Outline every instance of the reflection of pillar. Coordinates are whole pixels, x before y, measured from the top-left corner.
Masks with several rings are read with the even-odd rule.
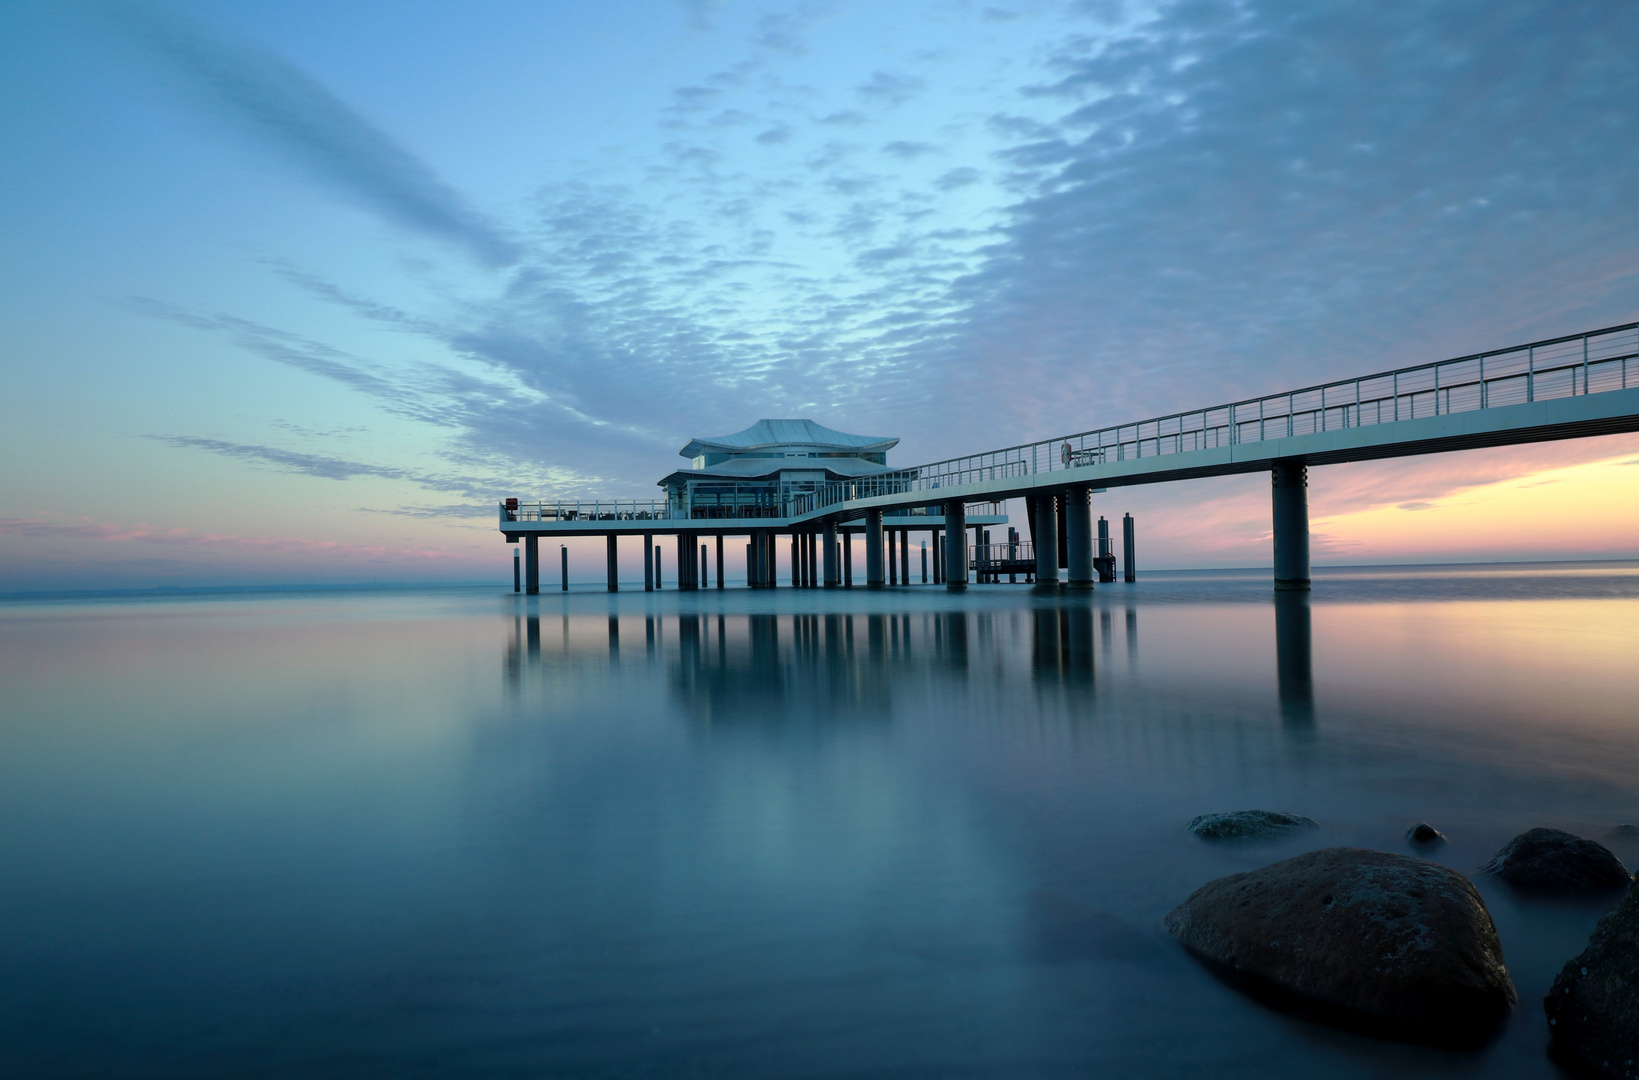
[[[1057,519],[1057,500],[1053,495],[1043,494],[1035,498],[1035,542],[1036,584],[1039,589],[1057,589],[1059,580],[1058,575],[1059,557],[1057,547],[1058,528]]]
[[[1070,606],[1067,612],[1068,629],[1066,646],[1069,670],[1080,678],[1090,680],[1094,672],[1094,632],[1092,607],[1079,603]]]
[[[886,648],[886,620],[884,616],[877,614],[867,615],[868,641],[868,652],[869,658],[873,664],[881,664],[885,658]]]
[[[1275,620],[1278,693],[1284,722],[1295,727],[1313,723],[1315,710],[1312,663],[1312,639],[1311,616],[1308,596],[1303,591],[1283,591],[1275,595]]]
[[[866,511],[866,528],[865,532],[867,573],[867,588],[880,588],[884,586],[883,511],[879,509],[872,509]]]
[[[966,540],[965,506],[960,499],[945,501],[943,512],[947,542],[943,568],[946,587],[950,590],[964,590],[968,584]]]
[[[968,666],[968,630],[966,613],[962,611],[953,611],[945,614],[944,638],[947,659],[951,666],[959,670],[965,670]]]
[[[1059,676],[1061,655],[1059,613],[1055,607],[1036,607],[1031,611],[1032,623],[1032,660],[1039,679],[1045,676],[1055,681]]]
[[[1091,589],[1095,583],[1091,537],[1090,490],[1085,485],[1069,488],[1065,495],[1066,535],[1068,547],[1067,558],[1067,587],[1074,589]]]
[[[1136,660],[1138,646],[1138,629],[1136,609],[1130,604],[1125,609],[1126,642],[1129,660]]]
[[[1271,468],[1273,508],[1274,585],[1276,590],[1306,591],[1310,589],[1310,554],[1306,464],[1301,459],[1283,459],[1275,462]]]
[[[608,618],[608,635],[611,660],[618,659],[619,647],[619,621],[617,616],[611,614]]]
[[[653,534],[647,532],[643,534],[644,552],[644,583],[645,591],[653,591],[655,583],[655,572]]]
[[[613,592],[618,591],[618,563],[617,540],[616,534],[610,532],[606,537],[606,564],[607,586],[608,591]]]
[[[838,537],[837,523],[833,520],[825,522],[823,538],[823,562],[824,586],[828,588],[838,587],[841,582],[837,545]]]
[[[539,594],[539,568],[538,537],[532,535],[524,536],[525,564],[525,593],[530,594]]]
[[[540,621],[538,615],[529,615],[526,621],[527,647],[527,656],[531,664],[539,664],[541,652],[541,636]]]

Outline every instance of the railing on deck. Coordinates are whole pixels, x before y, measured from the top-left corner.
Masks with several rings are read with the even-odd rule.
[[[928,464],[907,472],[900,489],[869,494],[897,494],[1032,475],[1088,465],[1153,457],[1634,387],[1639,385],[1639,322],[1267,396],[1219,406],[1070,435]],[[851,493],[857,482],[831,484],[812,495],[814,509],[869,495]]]
[[[581,522],[667,520],[688,516],[683,512],[672,510],[664,499],[656,500],[606,500],[521,503],[514,509],[503,504],[502,511],[505,520],[516,521],[560,522]]]

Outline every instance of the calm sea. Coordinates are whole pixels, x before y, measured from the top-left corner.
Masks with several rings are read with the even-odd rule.
[[[1156,574],[1081,596],[1041,599],[1020,586],[852,591],[552,592],[534,599],[481,590],[0,603],[0,1075],[22,1077],[1551,1077],[1540,998],[1560,965],[1583,947],[1599,906],[1521,902],[1481,879],[1523,1002],[1504,1034],[1483,1052],[1451,1053],[1372,1041],[1273,1014],[1214,981],[1156,930],[1161,916],[1203,882],[1318,846],[1355,845],[1403,851],[1406,826],[1423,818],[1451,837],[1438,860],[1470,872],[1516,832],[1541,824],[1604,839],[1615,824],[1639,821],[1639,563],[1319,572],[1311,599],[1276,604],[1264,573]],[[1225,849],[1194,840],[1183,827],[1197,813],[1248,808],[1302,812],[1323,825],[1303,841]],[[1633,866],[1639,847],[1606,841]]]

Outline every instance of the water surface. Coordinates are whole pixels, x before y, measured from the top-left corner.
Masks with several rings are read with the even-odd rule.
[[[1435,858],[1469,873],[1516,832],[1543,824],[1597,837],[1639,815],[1639,565],[1587,565],[1323,571],[1311,600],[1275,603],[1265,574],[1160,574],[1086,595],[1044,600],[1019,587],[826,591],[575,592],[526,598],[485,590],[4,603],[0,622],[0,1074],[22,1076],[618,1077],[1553,1076],[1539,1001],[1558,966],[1583,947],[1599,905],[1522,902],[1481,879],[1523,1002],[1503,1035],[1483,1052],[1451,1053],[1377,1042],[1273,1014],[1212,980],[1156,930],[1161,916],[1203,882],[1308,849],[1343,844],[1402,850],[1406,825],[1426,818],[1452,837]],[[1182,827],[1196,813],[1252,807],[1307,813],[1324,827],[1299,842],[1224,849],[1196,841]],[[1607,840],[1632,866],[1639,848]]]

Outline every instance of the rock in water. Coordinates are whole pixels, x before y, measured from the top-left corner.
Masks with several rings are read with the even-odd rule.
[[[1272,839],[1318,827],[1318,822],[1307,817],[1285,813],[1260,810],[1242,811],[1201,815],[1192,819],[1187,827],[1190,832],[1206,840],[1237,840]]]
[[[1570,1067],[1599,1076],[1628,1078],[1639,1075],[1639,964],[1639,890],[1631,890],[1615,910],[1600,920],[1585,951],[1565,965],[1543,1002],[1550,1022],[1551,1054]]]
[[[1523,892],[1564,895],[1599,893],[1627,887],[1633,878],[1620,859],[1599,843],[1560,830],[1535,828],[1517,836],[1501,849],[1482,869]]]
[[[1164,919],[1166,930],[1225,979],[1276,1006],[1328,1023],[1399,1040],[1454,1047],[1476,1046],[1490,1037],[1518,1001],[1491,917],[1473,885],[1462,874],[1431,862],[1396,854],[1353,848],[1328,848],[1290,858],[1252,872],[1232,875],[1204,885]]]
[[[1425,845],[1438,845],[1446,842],[1446,837],[1431,825],[1425,822],[1418,822],[1409,828],[1406,834],[1406,839],[1414,844]]]

